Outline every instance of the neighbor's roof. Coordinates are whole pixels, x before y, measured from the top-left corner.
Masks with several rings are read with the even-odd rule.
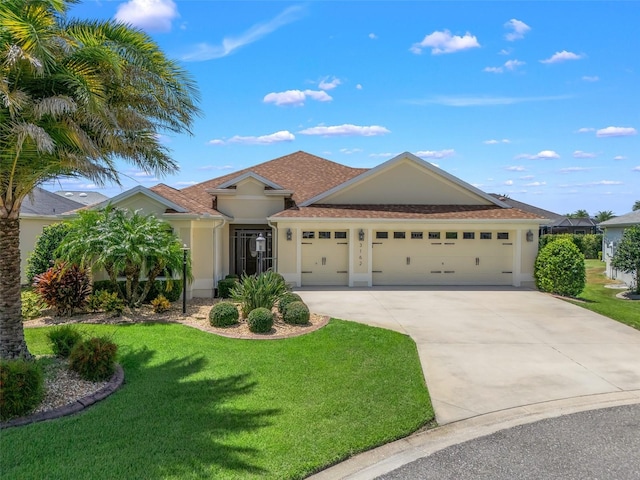
[[[213,189],[247,173],[252,172],[280,186],[284,189],[293,191],[293,200],[298,204],[332,188],[368,170],[364,168],[353,168],[301,151],[300,151],[223,176],[188,187],[181,190],[183,194],[205,205],[211,204],[211,194],[207,193],[207,190]]]
[[[532,213],[547,219],[554,220],[564,216],[523,202],[521,202],[513,199],[507,196],[496,194],[491,192],[490,195],[508,205],[515,208],[528,212]]]
[[[606,221],[600,223],[599,226],[610,227],[625,226],[640,225],[640,210],[637,210],[624,215],[619,216]]]
[[[36,187],[24,200],[21,206],[20,213],[30,215],[56,215],[75,210],[83,206],[81,203],[72,200],[66,197],[61,196],[38,187]]]
[[[596,222],[592,219],[588,217],[569,217],[563,216],[558,218],[548,226],[553,227],[592,227],[596,226]]]
[[[516,208],[504,208],[494,205],[327,205],[318,204],[310,206],[302,207],[282,211],[272,216],[273,219],[296,218],[343,218],[380,219],[397,219],[444,220],[448,219],[463,220],[539,220],[544,218],[529,212],[526,212]]]
[[[103,202],[109,198],[109,197],[98,192],[86,191],[70,191],[66,190],[64,191],[58,191],[54,192],[55,194],[82,204],[85,205],[91,205]]]

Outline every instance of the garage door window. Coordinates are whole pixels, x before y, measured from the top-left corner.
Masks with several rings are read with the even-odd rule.
[[[318,238],[321,239],[330,239],[331,237],[331,232],[327,231],[319,231],[318,234]]]
[[[406,237],[405,232],[394,232],[394,234],[393,238],[396,239],[405,239]]]
[[[440,239],[440,232],[429,232],[428,237],[430,239]]]
[[[463,232],[463,239],[474,239],[475,237],[475,232]]]
[[[315,237],[315,232],[313,231],[303,231],[302,236],[303,239],[314,239]]]
[[[490,232],[481,232],[480,235],[480,239],[492,239],[492,233]]]
[[[456,232],[446,232],[446,239],[457,239],[458,237],[458,233]]]
[[[346,239],[347,237],[347,232],[338,231],[340,232],[334,232],[334,238],[337,239]]]
[[[384,232],[380,231],[381,232],[376,232],[376,239],[388,239],[388,232]]]
[[[411,232],[411,239],[423,239],[423,232]]]
[[[497,235],[497,239],[502,240],[508,240],[509,238],[509,233],[507,232],[498,232]]]

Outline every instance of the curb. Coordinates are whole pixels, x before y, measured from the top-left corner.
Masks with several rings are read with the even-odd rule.
[[[115,372],[104,387],[90,395],[81,398],[71,403],[52,410],[14,419],[0,423],[0,429],[8,428],[26,425],[46,420],[50,420],[77,413],[102,400],[110,395],[120,388],[124,382],[124,372],[121,366],[117,363]]]
[[[454,422],[432,429],[415,433],[409,436],[362,453],[310,476],[306,480],[370,480],[401,467],[420,458],[428,456],[447,447],[492,434],[498,431],[547,419],[580,412],[625,405],[640,404],[640,390],[633,390],[564,399],[522,406],[485,414]]]

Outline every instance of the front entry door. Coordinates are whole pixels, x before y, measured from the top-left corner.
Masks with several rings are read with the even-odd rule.
[[[231,246],[231,272],[240,275],[244,274],[248,275],[252,275],[260,271],[267,271],[273,267],[272,242],[271,228],[253,228],[236,228],[232,231]],[[257,251],[256,246],[256,240],[260,232],[266,240],[266,251],[260,255]],[[258,264],[261,260],[261,265]]]

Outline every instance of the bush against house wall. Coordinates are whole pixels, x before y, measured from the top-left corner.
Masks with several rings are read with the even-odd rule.
[[[58,223],[44,227],[42,234],[37,239],[34,249],[30,254],[27,260],[26,274],[29,284],[32,284],[35,276],[44,273],[53,265],[56,258],[55,251],[63,241],[70,229],[69,223]]]
[[[602,249],[603,234],[547,234],[541,236],[539,240],[539,249],[541,249],[550,243],[562,239],[569,239],[574,243],[587,259],[596,259],[600,258],[598,254]]]

